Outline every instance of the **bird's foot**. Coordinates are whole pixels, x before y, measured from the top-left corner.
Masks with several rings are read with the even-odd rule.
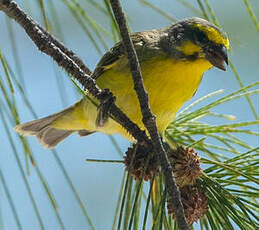
[[[98,112],[96,120],[96,126],[99,127],[103,127],[107,121],[109,117],[109,111],[111,106],[115,101],[116,99],[114,95],[108,90],[110,89],[104,89],[100,94],[99,96],[101,100],[101,103],[98,107]]]

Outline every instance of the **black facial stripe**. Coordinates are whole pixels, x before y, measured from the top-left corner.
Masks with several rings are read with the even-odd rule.
[[[193,53],[195,54],[189,55],[185,55],[185,58],[189,61],[194,61],[198,59],[199,57],[199,56],[198,52]]]
[[[193,53],[195,54],[188,55],[184,54],[184,52],[174,49],[173,52],[169,53],[171,54],[168,53],[168,55],[172,57],[174,59],[183,60],[194,61],[198,59],[199,57],[199,53],[197,52]]]
[[[186,27],[186,37],[190,39],[191,41],[195,43],[198,42],[201,44],[205,44],[210,42],[206,33],[202,31],[195,27],[191,27],[190,26]]]

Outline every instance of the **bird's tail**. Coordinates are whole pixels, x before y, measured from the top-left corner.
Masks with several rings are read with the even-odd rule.
[[[84,130],[69,130],[59,129],[52,127],[52,123],[58,119],[59,118],[70,113],[73,108],[74,107],[70,107],[70,108],[64,110],[60,112],[41,119],[34,120],[26,123],[20,124],[14,127],[15,131],[22,135],[31,135],[36,136],[43,146],[47,148],[53,148],[60,142],[73,133],[78,131],[79,136],[85,136],[90,134],[94,132],[90,131]]]

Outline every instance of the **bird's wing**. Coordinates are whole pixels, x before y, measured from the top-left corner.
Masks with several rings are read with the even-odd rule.
[[[145,60],[147,59],[155,56],[162,52],[159,45],[159,41],[161,33],[162,32],[155,30],[151,30],[153,31],[149,31],[139,32],[132,35],[131,36],[134,46],[138,56],[139,60],[140,63]],[[122,42],[120,42],[116,44],[106,53],[104,55],[99,62],[96,67],[92,76],[96,80],[104,71],[109,69],[113,67],[116,63],[117,61],[126,56],[125,50],[123,45]]]

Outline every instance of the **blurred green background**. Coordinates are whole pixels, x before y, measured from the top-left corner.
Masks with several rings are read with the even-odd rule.
[[[108,136],[97,133],[85,138],[80,138],[76,135],[69,137],[56,148],[59,157],[63,163],[81,199],[86,206],[89,215],[96,229],[111,229],[115,209],[124,169],[123,164],[94,163],[86,162],[86,158],[103,159],[122,159]],[[56,112],[74,103],[81,97],[75,90],[74,86],[67,75],[55,65],[49,57],[39,52],[24,32],[15,22],[11,21],[1,12],[0,17],[0,47],[3,54],[12,68],[16,76],[23,85],[27,96],[38,116],[42,117]],[[221,25],[230,37],[232,52],[230,56],[241,77],[243,84],[247,85],[259,79],[259,70],[258,66],[259,54],[259,34],[254,25],[242,0],[210,0],[211,4]],[[33,153],[38,166],[45,178],[57,202],[59,214],[66,229],[90,229],[84,216],[54,157],[52,152],[43,148],[35,138],[28,138]],[[50,6],[50,1],[45,0],[47,17],[51,24],[51,31],[79,56],[92,71],[101,56],[105,52],[105,48],[92,30],[90,31],[99,48],[99,53],[85,32],[75,19],[63,1],[55,1],[55,14]],[[0,123],[1,139],[0,167],[13,200],[23,229],[30,230],[40,229],[37,219],[14,157],[5,131],[2,123]],[[123,0],[122,5],[127,14],[131,31],[140,31],[163,27],[171,23],[170,19],[160,14],[150,7],[136,0],[127,1]],[[224,95],[240,88],[238,83],[229,67],[226,72],[213,69],[206,72],[198,91],[192,101],[218,89],[224,89]],[[46,229],[61,229],[50,202],[36,173],[34,167],[30,166],[30,176],[27,177]],[[193,16],[203,17],[196,1],[156,0],[150,2],[176,20]],[[253,114],[244,98],[236,101],[218,106],[215,112],[235,115],[238,121],[254,120]],[[109,17],[93,6],[92,2],[97,2],[105,9],[105,5],[103,0],[94,1],[78,0],[88,17],[92,19],[111,33]],[[18,228],[4,191],[1,188],[0,201],[1,209],[0,218],[0,229],[14,230]],[[38,1],[16,1],[23,9],[42,25],[45,25]],[[32,116],[20,95],[14,94],[21,122],[32,120]],[[13,124],[8,123],[12,137],[15,143],[23,167],[26,171],[23,148],[16,134],[11,128]],[[114,136],[122,152],[128,148],[129,143],[119,136]],[[259,0],[250,0],[255,16],[259,17]],[[99,30],[109,49],[113,45],[114,41]],[[16,44],[15,53],[21,62],[21,66],[17,66],[13,53],[13,45],[12,38]],[[244,141],[250,144],[258,143],[258,136],[251,136]],[[255,108],[259,112],[259,96],[252,96]],[[191,4],[196,10],[186,7],[183,2]],[[207,119],[208,122],[217,123],[218,119]],[[0,77],[3,77],[3,68],[0,68]]]

